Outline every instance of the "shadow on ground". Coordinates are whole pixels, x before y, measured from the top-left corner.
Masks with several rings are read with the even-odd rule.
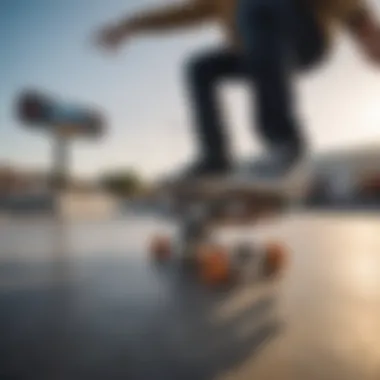
[[[158,268],[139,259],[81,259],[59,263],[0,263],[0,278],[10,280],[1,282],[0,293],[0,379],[25,380],[62,379],[79,380],[92,379],[169,380],[173,379],[210,380],[239,366],[247,360],[253,360],[263,347],[280,332],[281,327],[274,313],[276,299],[273,293],[255,294],[255,286],[248,285],[217,291],[206,290],[195,283],[177,267]]]

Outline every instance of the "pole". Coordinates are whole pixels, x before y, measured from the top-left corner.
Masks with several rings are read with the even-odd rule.
[[[52,184],[53,193],[54,197],[58,195],[67,188],[69,177],[69,144],[69,139],[59,132],[54,135],[53,156]]]

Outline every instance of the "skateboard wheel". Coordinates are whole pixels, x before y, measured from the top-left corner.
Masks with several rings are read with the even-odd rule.
[[[152,257],[155,261],[163,262],[168,260],[171,258],[172,254],[172,247],[171,242],[169,238],[164,236],[157,236],[153,238],[151,243],[150,250]]]
[[[286,262],[287,255],[286,248],[282,244],[274,242],[275,243],[270,243],[266,245],[265,250],[264,271],[267,276],[272,276],[279,273],[284,267]]]
[[[230,263],[227,252],[224,248],[217,245],[205,245],[207,246],[200,247],[198,251],[197,256],[199,275],[202,282],[208,285],[216,286],[221,285],[228,283],[231,279],[231,272]]]

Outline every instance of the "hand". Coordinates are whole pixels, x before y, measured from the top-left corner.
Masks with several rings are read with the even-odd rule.
[[[380,64],[380,27],[375,26],[370,28],[361,36],[360,40],[362,48],[365,54],[369,60],[376,64]]]
[[[121,43],[125,41],[129,36],[131,32],[128,27],[125,26],[115,25],[109,26],[101,30],[97,36],[96,40],[97,44],[106,49],[107,50],[115,50],[120,47]]]

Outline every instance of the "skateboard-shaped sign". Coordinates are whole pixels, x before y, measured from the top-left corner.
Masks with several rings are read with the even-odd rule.
[[[86,107],[66,102],[41,92],[33,90],[28,90],[23,92],[17,101],[16,108],[18,119],[22,121],[26,126],[36,128],[68,137],[79,137],[92,138],[102,136],[104,128],[104,120],[102,114],[94,108]]]

